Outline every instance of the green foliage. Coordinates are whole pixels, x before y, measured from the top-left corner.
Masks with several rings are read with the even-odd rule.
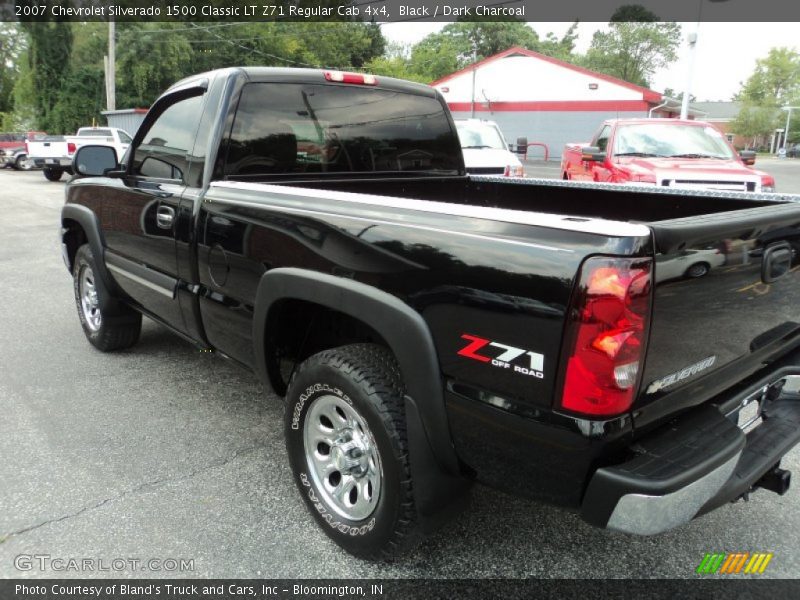
[[[94,123],[98,124],[106,122],[100,112],[105,108],[106,100],[104,84],[104,73],[102,69],[93,65],[85,65],[72,69],[65,81],[58,101],[53,109],[51,119],[54,125],[50,130],[73,133],[79,128]]]
[[[800,100],[800,54],[795,50],[783,47],[770,49],[767,57],[757,60],[754,72],[744,84],[736,99],[762,106],[782,106]]]
[[[590,69],[610,75],[635,84],[647,87],[654,72],[676,61],[681,38],[681,27],[676,23],[615,21],[609,23],[609,30],[595,32],[589,49],[583,61],[583,65]]]
[[[65,81],[68,76],[71,52],[73,43],[72,29],[69,23],[59,22],[26,22],[21,25],[27,33],[30,45],[28,56],[31,71],[34,107],[36,112],[37,127],[52,132],[58,132],[57,124],[53,116],[53,109],[58,102]]]
[[[19,71],[18,64],[20,55],[26,50],[26,39],[17,23],[10,23],[0,22],[0,112],[7,113],[13,110],[13,90]]]
[[[185,29],[185,24],[157,23],[121,23],[118,27],[119,40],[117,44],[116,59],[116,75],[117,107],[148,107],[171,84],[191,73],[189,57],[193,54],[192,47],[183,33],[171,33],[170,29]]]
[[[386,43],[377,24],[343,20],[337,21],[298,23],[252,22],[220,27],[218,23],[121,22],[117,24],[116,65],[117,107],[148,107],[172,83],[191,74],[223,67],[248,65],[311,67],[361,68],[384,54]],[[103,57],[107,54],[108,24],[103,22],[52,23],[25,23],[14,38],[15,24],[0,24],[0,59],[12,68],[8,72],[0,70],[0,112],[8,112],[14,107],[14,119],[56,133],[72,133],[75,128],[101,119],[100,112],[105,106],[105,83]],[[4,52],[14,48],[13,58],[4,58]],[[11,37],[20,43],[10,44]]]
[[[780,111],[773,107],[767,107],[757,106],[750,104],[745,104],[731,124],[731,130],[744,137],[751,138],[753,147],[759,146],[763,140],[769,136],[775,129],[776,123],[779,118]]]
[[[569,59],[573,51],[576,38],[577,23],[573,24],[561,39],[549,32],[543,41],[536,32],[524,22],[513,19],[494,22],[461,21],[449,24],[437,33],[430,34],[413,47],[408,65],[408,72],[412,74],[414,79],[425,81],[435,80],[463,68],[472,63],[474,59],[481,60],[515,46],[518,46],[562,59]]]

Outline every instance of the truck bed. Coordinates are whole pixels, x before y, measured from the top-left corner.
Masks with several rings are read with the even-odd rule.
[[[791,275],[769,284],[762,282],[762,257],[766,247],[784,243],[791,251],[791,270],[796,270],[800,261],[800,198],[791,196],[699,192],[695,193],[657,188],[526,179],[514,181],[486,176],[435,180],[336,180],[290,183],[304,187],[382,195],[409,200],[429,200],[433,211],[442,202],[506,209],[509,221],[526,222],[521,212],[537,216],[529,222],[545,227],[567,228],[581,226],[586,231],[592,231],[591,223],[604,222],[603,234],[614,230],[613,223],[646,226],[652,235],[656,283],[651,334],[636,415],[637,424],[644,426],[680,409],[702,403],[726,386],[734,373],[754,373],[772,356],[778,356],[800,341],[800,320],[795,301],[800,295],[800,278]],[[670,377],[698,364],[696,373],[670,383]],[[704,264],[707,272],[689,276],[691,267]]]

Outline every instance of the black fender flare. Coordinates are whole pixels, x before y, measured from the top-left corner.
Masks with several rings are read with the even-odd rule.
[[[269,313],[276,303],[285,299],[297,299],[328,307],[363,321],[382,336],[396,357],[404,377],[407,391],[405,403],[410,460],[417,508],[424,530],[433,529],[437,524],[428,518],[450,504],[466,486],[466,480],[461,477],[460,465],[452,442],[443,393],[443,384],[434,343],[428,327],[420,314],[396,297],[367,284],[324,273],[296,268],[274,268],[262,276],[257,289],[253,323],[255,370],[262,380],[269,385],[270,379],[267,370],[266,341]]]
[[[97,266],[101,276],[106,284],[112,283],[105,265],[105,259],[104,255],[105,243],[101,230],[99,221],[95,213],[87,207],[76,204],[66,204],[62,207],[61,214],[61,222],[63,228],[66,220],[71,220],[76,222],[80,225],[84,232],[93,254],[97,262]]]
[[[85,206],[74,204],[67,204],[62,207],[61,216],[62,228],[67,219],[77,222],[84,231],[96,263],[97,274],[108,293],[105,297],[109,298],[113,295],[118,295],[117,287],[106,266],[105,255],[105,242],[98,218],[94,212]]]

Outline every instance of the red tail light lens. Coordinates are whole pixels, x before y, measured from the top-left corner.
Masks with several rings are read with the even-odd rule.
[[[642,259],[595,257],[586,260],[582,267],[578,287],[570,310],[566,341],[569,351],[564,369],[561,407],[566,410],[592,416],[613,416],[627,411],[633,402],[646,343],[652,291],[652,262],[650,258]]]
[[[74,154],[76,150],[76,144],[71,142],[68,142],[67,146],[68,154]]]

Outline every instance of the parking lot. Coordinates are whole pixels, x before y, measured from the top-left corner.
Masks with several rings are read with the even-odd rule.
[[[796,577],[800,569],[800,490],[793,488],[783,498],[763,491],[666,534],[644,538],[602,531],[583,523],[577,515],[475,485],[466,511],[406,556],[391,563],[371,563],[353,558],[333,544],[312,522],[294,487],[283,447],[282,404],[251,375],[215,356],[204,354],[146,319],[140,343],[128,351],[104,355],[86,343],[76,315],[71,280],[61,260],[58,231],[64,184],[46,182],[40,171],[0,171],[0,232],[0,279],[6,288],[0,340],[0,457],[0,577],[113,576],[275,577],[466,578],[471,577],[690,578],[706,552],[771,552],[775,555],[763,577]],[[21,555],[47,555],[60,558],[193,560],[191,572],[156,572],[131,569],[99,573],[18,570],[14,559]],[[766,159],[757,165],[775,174],[779,191],[800,193],[800,160]],[[530,163],[529,175],[558,177],[557,163]],[[800,452],[796,449],[784,459],[784,468],[800,472]]]

